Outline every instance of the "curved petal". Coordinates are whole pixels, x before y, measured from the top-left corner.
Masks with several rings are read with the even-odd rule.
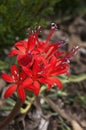
[[[14,92],[16,90],[17,86],[16,84],[12,84],[14,85],[10,85],[6,91],[4,95],[5,98],[7,98],[11,96]]]
[[[30,56],[26,54],[26,56],[24,53],[23,55],[19,55],[17,58],[18,62],[19,65],[26,66],[31,63],[32,59],[32,57],[30,57]]]
[[[25,40],[21,40],[23,41],[20,41],[16,43],[15,42],[15,47],[23,46],[24,48],[28,48],[27,47],[28,42]]]
[[[39,63],[36,61],[35,60],[32,71],[34,73],[32,74],[36,76],[39,71]]]
[[[17,46],[18,50],[24,54],[25,54],[26,50],[22,45],[17,45],[16,48]]]
[[[51,76],[57,76],[63,74],[67,74],[68,73],[68,69],[63,69],[65,70],[62,70],[54,72],[51,73]]]
[[[60,90],[62,88],[62,84],[60,80],[56,78],[40,78],[40,80],[39,81],[44,84],[48,84],[48,91],[55,83],[57,85]]]
[[[51,81],[55,84],[56,84],[59,89],[62,89],[62,83],[59,79],[55,78],[51,78]]]
[[[6,81],[9,82],[14,82],[14,79],[8,74],[4,73],[4,75],[3,73],[1,77]]]
[[[40,83],[47,84],[52,84],[52,81],[48,78],[40,78],[39,81]]]
[[[20,79],[23,79],[23,81],[26,77],[27,76],[25,72],[22,70],[19,75],[20,75]]]
[[[14,49],[15,50],[11,50],[8,55],[11,56],[18,55],[16,54],[20,55],[23,54],[18,50]]]
[[[14,80],[18,80],[19,78],[19,73],[18,69],[16,65],[12,65],[11,68],[11,72],[14,78]]]
[[[37,38],[36,35],[32,34],[28,39],[28,50],[30,51],[34,49],[36,45]]]
[[[15,46],[18,50],[24,54],[26,53],[27,45],[27,41],[23,40],[21,41],[16,43]]]
[[[32,84],[33,82],[34,81],[30,78],[28,78],[24,80],[23,85],[24,88]]]
[[[19,72],[17,66],[15,64],[11,66],[11,72],[14,76],[14,74],[19,74]]]
[[[34,92],[35,95],[38,96],[40,89],[40,85],[36,80],[33,84],[33,85],[26,86],[25,88]]]
[[[32,75],[32,71],[26,67],[22,66],[23,71],[29,76],[31,77]]]
[[[52,64],[52,66],[55,66],[57,62],[57,58],[54,56],[53,56],[50,61],[50,64]]]
[[[17,93],[18,91],[18,95],[23,102],[24,102],[26,97],[25,96],[24,88],[21,86],[19,86]]]
[[[34,92],[37,97],[38,95],[40,90],[40,86],[39,82],[35,81],[34,82],[33,86],[34,84]]]

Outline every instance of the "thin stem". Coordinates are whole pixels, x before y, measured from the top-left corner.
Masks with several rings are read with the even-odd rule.
[[[18,113],[22,105],[22,100],[18,99],[13,109],[6,119],[0,123],[0,130],[1,130],[9,124],[14,118]]]
[[[22,107],[20,110],[21,114],[24,114],[28,112],[28,111],[31,107],[31,106],[33,103],[35,99],[35,97],[33,97],[30,99],[31,100],[27,102],[27,104],[26,108],[23,109]]]

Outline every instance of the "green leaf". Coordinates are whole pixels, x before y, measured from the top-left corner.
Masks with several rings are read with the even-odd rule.
[[[8,69],[9,68],[9,64],[5,62],[0,60],[0,70]]]
[[[58,77],[62,82],[63,84],[71,82],[80,82],[86,79],[86,74],[82,74],[78,75],[71,75],[67,80],[67,77],[66,79],[64,75],[59,77]]]

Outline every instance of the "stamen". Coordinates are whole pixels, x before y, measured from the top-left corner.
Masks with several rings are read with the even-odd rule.
[[[40,75],[44,72],[42,71],[38,72],[38,74]]]
[[[37,27],[36,27],[35,31],[34,31],[36,35],[39,35],[42,29],[42,28],[43,27],[39,26]]]
[[[62,47],[67,44],[68,44],[68,40],[60,40],[58,43],[58,47]]]
[[[81,47],[77,46],[73,48],[72,47],[71,52],[72,54],[76,54],[77,50]]]
[[[45,56],[46,59],[50,54],[52,51],[54,47],[52,46],[48,51]]]
[[[21,80],[23,79],[21,78],[20,78]]]
[[[51,23],[51,29],[53,30],[57,30],[58,26],[57,28],[57,24],[53,23]]]
[[[28,28],[28,30],[29,36],[33,34],[34,31],[30,28]]]
[[[19,74],[17,74],[17,77],[19,77]]]
[[[70,63],[71,59],[72,59],[72,55],[75,54],[76,54],[76,53],[80,47],[79,46],[75,46],[77,47],[72,48],[70,52],[63,58],[62,64],[66,63]]]
[[[65,57],[63,62],[62,63],[62,64],[69,63],[70,63],[71,59],[71,57]]]
[[[46,40],[46,45],[48,43],[51,37],[55,30],[57,30],[57,25],[55,23],[51,23],[51,29],[49,34]]]
[[[70,63],[70,60],[72,59],[68,58],[66,60],[67,63]]]
[[[18,72],[14,71],[15,74],[18,74],[16,73]]]
[[[12,77],[15,81],[15,78],[12,74]]]

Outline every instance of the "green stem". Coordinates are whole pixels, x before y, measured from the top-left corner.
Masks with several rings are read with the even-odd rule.
[[[86,74],[82,74],[80,75],[76,75],[78,76],[70,75],[72,76],[68,78],[70,79],[62,79],[60,76],[59,78],[62,82],[63,84],[73,82],[80,82],[84,80],[86,80]]]
[[[18,99],[13,109],[6,119],[0,123],[0,130],[1,130],[7,126],[14,118],[18,113],[22,105],[22,100]]]
[[[27,102],[27,104],[26,108],[23,109],[22,107],[20,110],[21,114],[24,114],[28,112],[28,111],[31,107],[31,106],[35,99],[35,97],[33,97],[30,99],[31,100]]]

